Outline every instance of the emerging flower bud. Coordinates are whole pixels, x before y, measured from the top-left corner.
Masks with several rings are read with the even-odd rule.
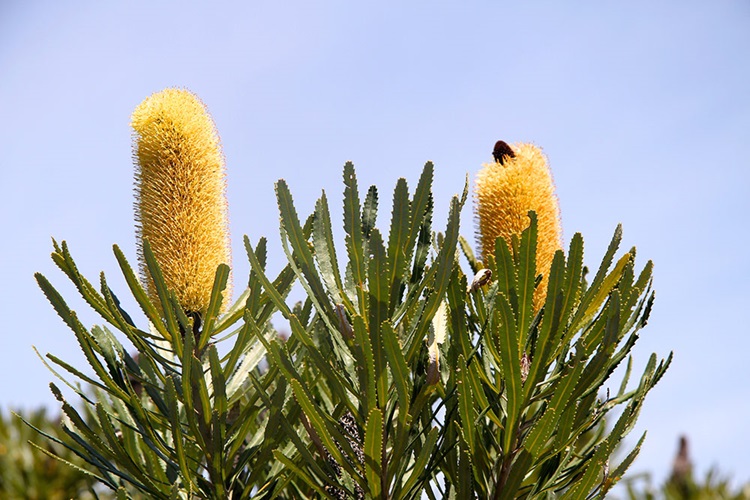
[[[538,235],[536,259],[536,272],[543,275],[542,281],[537,288],[534,297],[534,307],[537,311],[543,304],[546,296],[547,277],[555,252],[562,247],[559,209],[551,173],[545,157],[540,149],[534,145],[521,143],[510,146],[500,140],[493,151],[496,161],[491,164],[484,164],[477,176],[475,189],[477,234],[481,247],[482,258],[486,262],[488,255],[494,255],[496,238],[503,237],[509,244],[513,235],[520,235],[530,224],[528,212],[534,210],[538,220]]]
[[[203,103],[193,94],[186,90],[170,88],[148,97],[136,108],[131,118],[131,125],[134,130],[135,190],[136,194],[135,213],[141,271],[151,298],[158,305],[154,284],[147,272],[143,252],[143,242],[147,239],[161,269],[167,287],[173,291],[186,312],[200,314],[205,312],[209,304],[215,273],[219,264],[230,264],[230,252],[224,159],[215,125]],[[224,292],[226,298],[231,295],[231,283]]]

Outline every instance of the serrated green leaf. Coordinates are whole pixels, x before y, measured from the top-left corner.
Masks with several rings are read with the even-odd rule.
[[[385,249],[378,229],[372,229],[370,237],[370,249],[371,253],[368,263],[369,307],[369,332],[373,348],[379,407],[384,408],[387,400],[388,388],[386,361],[383,352],[382,323],[388,319],[388,293],[389,289],[387,263]]]
[[[203,320],[203,327],[198,346],[199,350],[203,350],[214,333],[214,324],[220,311],[221,305],[223,301],[224,290],[226,289],[230,271],[229,265],[224,264],[220,264],[216,271],[208,307]]]
[[[618,260],[617,268],[610,273],[608,273],[616,251],[621,241],[622,235],[622,226],[618,225],[600,266],[594,279],[582,297],[577,311],[571,322],[570,329],[576,331],[587,324],[596,313],[619,278],[621,272],[625,265],[632,257],[629,252]],[[604,286],[606,278],[609,286]]]
[[[367,309],[368,305],[364,285],[366,281],[366,267],[360,203],[356,177],[354,167],[351,162],[346,162],[344,169],[344,228],[346,235],[345,240],[349,262],[348,266],[358,298],[359,314],[364,318],[368,318]]]
[[[546,372],[548,367],[555,358],[553,355],[556,347],[561,342],[558,336],[561,329],[561,317],[563,313],[564,296],[571,291],[564,289],[564,257],[561,251],[557,251],[550,269],[547,294],[543,317],[535,343],[534,350],[531,356],[531,362],[525,385],[525,401],[529,400],[537,384]]]
[[[438,309],[448,287],[456,261],[456,250],[460,220],[460,208],[458,200],[454,195],[451,201],[444,241],[430,272],[430,274],[434,273],[433,293],[427,299],[423,314],[414,335],[409,338],[405,346],[407,362],[411,362],[424,341],[431,321]]]
[[[408,242],[411,223],[411,210],[408,194],[408,188],[405,179],[400,178],[394,191],[392,215],[387,250],[387,268],[389,272],[389,313],[393,312],[401,297],[405,288],[405,282],[404,278],[408,264],[406,246]]]
[[[437,427],[432,427],[428,433],[416,459],[415,460],[410,473],[403,485],[401,489],[403,493],[403,498],[414,498],[416,493],[414,490],[418,485],[418,480],[425,474],[431,475],[428,469],[428,463],[433,456],[433,451],[439,435],[439,431]]]
[[[304,414],[307,418],[327,450],[338,464],[343,468],[351,475],[359,476],[352,468],[348,461],[344,458],[336,442],[333,437],[334,433],[341,434],[334,431],[333,425],[327,422],[326,418],[318,407],[313,402],[308,392],[302,385],[299,380],[293,378],[289,380],[291,386],[296,400],[302,409]],[[340,440],[343,446],[343,439]]]
[[[365,473],[371,498],[377,498],[381,496],[382,492],[381,478],[383,474],[382,465],[384,435],[383,418],[382,412],[377,408],[373,408],[370,412],[368,417],[365,434],[364,448],[365,460]]]
[[[472,456],[477,452],[475,441],[475,421],[476,417],[471,389],[471,385],[468,380],[466,361],[462,354],[458,356],[458,367],[456,367],[458,400],[459,404],[458,408],[461,421],[461,426],[463,430],[463,435],[470,452]]]
[[[170,410],[168,416],[170,420],[171,428],[173,435],[173,441],[175,448],[175,453],[183,479],[190,491],[196,489],[188,464],[188,460],[184,446],[184,440],[178,404],[178,400],[176,382],[174,378],[170,377],[167,382],[166,387],[166,396]]]
[[[572,368],[561,376],[555,385],[552,397],[542,417],[531,430],[524,441],[524,446],[531,454],[536,459],[540,457],[552,433],[559,423],[560,418],[560,413],[568,407],[574,405],[575,401],[571,400],[571,396],[580,378],[584,366],[583,362],[577,361]]]
[[[472,462],[471,458],[472,454],[465,440],[459,438],[458,442],[459,446],[459,451],[458,472],[456,480],[453,485],[456,489],[456,497],[462,499],[469,499],[474,497],[475,491],[475,486],[480,486],[474,484],[472,473]]]
[[[310,245],[299,222],[293,203],[292,197],[286,183],[283,179],[276,182],[276,191],[281,220],[281,236],[284,249],[293,268],[299,267],[301,274],[300,278],[305,277],[300,282],[306,290],[309,298],[313,300],[316,307],[326,322],[330,323],[333,313],[328,295],[326,293],[316,267]],[[286,242],[292,246],[293,254],[288,253]],[[333,324],[328,325],[333,330]]]
[[[530,224],[527,229],[522,232],[518,258],[517,275],[518,313],[517,311],[518,339],[521,350],[525,345],[530,326],[534,316],[533,301],[535,290],[535,283],[537,274],[536,267],[537,225],[537,215],[531,210],[528,215],[530,220]]]
[[[417,236],[410,281],[412,285],[417,284],[421,281],[424,275],[426,262],[431,243],[432,229],[433,201],[432,194],[428,191],[423,217],[420,219],[415,215],[420,214],[420,208],[417,204],[417,193],[415,193],[414,201],[412,204],[412,212],[415,216],[412,222],[412,231],[417,230]],[[410,243],[407,247],[410,252],[413,245],[410,239]],[[420,179],[420,186],[425,176],[425,172]],[[419,193],[419,185],[417,191]]]
[[[316,204],[315,217],[312,236],[315,252],[315,258],[319,264],[321,276],[331,296],[336,298],[351,307],[349,299],[344,292],[339,270],[333,237],[331,219],[326,195],[324,191]]]
[[[154,284],[162,309],[163,317],[171,337],[178,334],[180,331],[174,318],[175,314],[171,303],[169,299],[170,293],[163,278],[160,266],[152,250],[148,241],[144,238],[143,245],[143,257],[150,276]]]
[[[371,231],[375,228],[377,218],[378,200],[378,193],[375,185],[370,186],[366,195],[362,210],[362,232],[366,241],[369,240]]]
[[[532,464],[532,456],[526,449],[521,449],[512,463],[510,472],[507,477],[505,484],[501,486],[499,500],[509,500],[515,498],[524,479]]]
[[[325,498],[329,496],[312,477],[299,467],[291,460],[284,455],[278,450],[273,450],[274,457],[280,462],[284,464],[287,468],[301,479],[318,494],[320,498]]]
[[[499,326],[497,336],[499,357],[506,389],[507,403],[507,411],[506,426],[503,432],[503,450],[509,450],[513,449],[516,437],[516,425],[519,420],[523,394],[523,385],[521,373],[518,332],[513,313],[506,297],[498,294],[496,298],[496,309],[499,315]]]
[[[35,273],[35,277],[38,284],[44,294],[57,313],[69,328],[74,329],[74,328],[71,316],[71,311],[64,299],[45,277],[40,273]]]
[[[495,244],[495,252],[494,256],[495,264],[495,268],[493,276],[493,280],[497,285],[497,293],[507,297],[512,307],[514,312],[517,310],[518,302],[516,290],[517,278],[517,273],[511,249],[511,243],[503,238],[497,237]]]
[[[639,453],[646,436],[646,432],[644,432],[635,446],[613,471],[611,471],[603,483],[599,498],[605,498],[605,496],[610,489],[619,482],[632,464]]]
[[[427,162],[424,167],[419,180],[413,197],[410,204],[411,206],[410,227],[408,239],[404,247],[409,252],[406,256],[407,263],[411,258],[411,253],[420,233],[420,229],[425,223],[430,224],[432,199],[431,190],[434,172],[434,168],[432,162]]]
[[[361,356],[358,362],[358,368],[360,371],[360,382],[361,388],[365,390],[368,411],[377,406],[378,402],[376,385],[377,377],[374,358],[374,347],[371,342],[365,323],[361,316],[355,315],[353,319],[353,329],[356,341],[361,351]],[[382,345],[377,347],[382,350]]]
[[[172,336],[163,323],[161,316],[154,305],[151,302],[124,255],[118,246],[114,244],[113,251],[126,281],[134,297],[144,313],[157,331],[167,340],[171,340]]]
[[[52,259],[67,276],[76,287],[82,297],[98,314],[108,322],[112,322],[112,319],[106,306],[104,298],[98,293],[96,289],[79,271],[73,259],[68,247],[67,242],[63,241],[61,247],[55,245],[55,251],[52,255]]]
[[[208,356],[213,392],[213,411],[217,413],[220,418],[225,418],[228,408],[226,389],[226,382],[221,364],[220,363],[216,346],[212,344],[208,348]]]
[[[269,297],[281,313],[286,317],[290,316],[291,312],[283,297],[266,276],[265,272],[250,242],[249,238],[245,235],[244,242],[249,262],[253,271],[258,278]]]
[[[411,380],[407,364],[400,345],[397,334],[390,323],[386,321],[381,325],[382,331],[382,339],[385,355],[391,370],[394,384],[396,387],[399,404],[398,409],[398,418],[402,425],[408,426],[409,419],[409,409],[412,390]]]

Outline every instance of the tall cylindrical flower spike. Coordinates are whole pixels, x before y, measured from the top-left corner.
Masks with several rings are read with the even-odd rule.
[[[208,307],[216,270],[219,264],[230,264],[230,250],[224,157],[216,127],[205,106],[196,95],[186,90],[171,88],[154,94],[144,100],[135,110],[131,118],[131,125],[135,132],[133,149],[135,165],[135,217],[141,272],[152,300],[158,305],[155,287],[146,269],[142,243],[147,240],[161,269],[167,287],[173,291],[185,312],[203,314]],[[231,295],[231,283],[224,292],[225,299]]]
[[[501,237],[510,243],[513,234],[520,235],[529,225],[528,211],[535,210],[538,221],[538,234],[536,263],[537,273],[544,276],[534,295],[534,307],[537,311],[543,304],[546,296],[547,277],[555,252],[562,247],[559,208],[552,177],[546,158],[540,149],[532,144],[520,143],[511,146],[499,140],[494,149],[495,163],[485,164],[477,175],[475,193],[475,210],[477,225],[477,235],[480,242],[482,257],[486,261],[488,256],[494,254],[496,238]]]

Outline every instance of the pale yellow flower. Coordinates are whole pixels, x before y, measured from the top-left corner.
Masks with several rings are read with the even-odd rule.
[[[151,299],[158,305],[153,282],[146,271],[143,255],[143,241],[147,239],[161,269],[167,286],[173,291],[184,310],[191,313],[204,313],[208,306],[216,270],[219,263],[230,264],[230,250],[224,157],[216,127],[205,106],[196,95],[186,90],[171,88],[151,95],[136,108],[131,118],[131,125],[134,130],[135,190],[136,194],[135,213],[141,269]],[[226,307],[231,291],[231,282],[224,293]]]
[[[546,158],[540,149],[532,144],[520,143],[511,146],[499,141],[495,149],[496,162],[483,165],[476,178],[475,199],[475,211],[477,230],[483,261],[495,253],[495,240],[500,236],[510,244],[512,235],[519,235],[531,224],[527,213],[531,210],[536,212],[538,220],[538,237],[536,263],[537,274],[543,274],[543,278],[534,295],[534,306],[537,310],[543,305],[546,295],[548,273],[556,250],[562,248],[559,206],[552,177]]]

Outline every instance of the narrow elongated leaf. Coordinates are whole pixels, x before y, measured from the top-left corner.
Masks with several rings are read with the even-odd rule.
[[[160,267],[152,251],[148,240],[143,240],[143,257],[146,263],[149,274],[154,284],[162,309],[163,317],[166,323],[170,336],[178,335],[180,331],[175,320],[175,314],[169,299],[170,293],[164,281]]]
[[[326,194],[323,192],[320,199],[316,202],[315,217],[312,234],[315,253],[315,257],[319,265],[322,278],[331,296],[335,297],[339,300],[345,302],[350,307],[349,299],[343,291],[343,284],[340,277],[338,263],[333,239],[332,226]]]
[[[555,358],[553,354],[559,342],[558,333],[561,329],[561,324],[560,320],[563,313],[563,307],[564,297],[569,291],[562,288],[564,284],[564,258],[561,251],[557,251],[551,267],[548,282],[548,288],[543,318],[530,360],[530,364],[525,385],[525,402],[530,399],[537,385],[544,376],[548,367]]]
[[[44,294],[57,313],[70,329],[74,329],[74,325],[70,309],[65,301],[59,293],[41,273],[35,273],[35,277],[38,284]]]
[[[499,313],[500,323],[498,334],[498,348],[506,390],[507,400],[507,413],[506,426],[504,430],[503,449],[508,450],[513,449],[516,436],[516,426],[519,418],[523,393],[521,371],[517,326],[506,296],[498,294],[496,300],[496,307]]]
[[[567,258],[567,263],[565,273],[565,282],[562,288],[565,290],[564,297],[564,301],[562,309],[563,313],[561,320],[561,325],[567,325],[568,320],[580,295],[583,267],[583,239],[581,233],[575,233],[570,242]]]
[[[241,318],[243,317],[248,300],[250,297],[252,288],[248,287],[242,292],[238,298],[222,316],[218,318],[214,327],[212,335],[216,335],[227,329],[234,324]]]
[[[405,285],[404,277],[408,264],[406,246],[408,242],[411,223],[411,212],[406,179],[400,178],[394,191],[391,223],[387,249],[388,258],[389,282],[389,313],[393,312],[402,295]]]
[[[471,458],[472,454],[465,440],[459,438],[459,450],[458,471],[457,478],[453,485],[456,489],[456,498],[465,499],[473,498],[475,494],[475,487],[479,487],[480,491],[480,498],[487,496],[481,494],[481,485],[476,485],[473,480],[472,463]]]
[[[433,293],[428,297],[421,320],[413,336],[407,340],[406,348],[407,352],[406,356],[407,362],[411,362],[422,343],[426,337],[426,333],[431,321],[438,309],[447,289],[456,261],[456,251],[460,219],[460,207],[458,198],[454,196],[451,203],[444,241],[431,271],[434,275]]]
[[[390,323],[386,321],[382,325],[382,340],[385,354],[393,376],[393,382],[396,387],[399,404],[398,411],[398,418],[402,425],[408,425],[410,400],[412,390],[412,386],[407,364],[405,359],[396,333]]]
[[[377,383],[379,407],[384,408],[387,400],[388,388],[386,365],[383,350],[382,325],[388,318],[388,296],[389,290],[387,261],[384,246],[378,229],[372,229],[370,239],[370,247],[371,253],[368,263],[369,309],[369,327],[371,342],[373,349],[375,368]]]
[[[468,446],[469,451],[473,456],[476,452],[475,435],[475,419],[476,417],[470,383],[468,381],[466,359],[461,355],[458,356],[458,367],[456,371],[457,379],[457,387],[459,404],[458,408],[461,419],[461,426],[463,430],[463,436]]]
[[[602,283],[607,275],[615,254],[618,248],[622,238],[622,226],[618,225],[595,277],[591,284],[582,298],[577,311],[571,322],[571,330],[576,331],[582,326],[586,324],[595,313],[601,303],[601,301],[598,306],[593,299],[597,298],[603,301],[607,293],[601,294]]]
[[[432,427],[427,435],[420,451],[411,469],[411,471],[401,490],[404,494],[404,498],[413,498],[414,493],[413,489],[417,487],[420,477],[431,475],[429,470],[427,469],[428,463],[433,456],[433,452],[439,435],[439,431],[437,427]]]
[[[333,437],[333,426],[327,422],[325,417],[317,406],[312,401],[308,392],[297,379],[290,379],[290,383],[296,399],[310,423],[330,454],[336,461],[341,466],[350,474],[354,476],[358,475],[352,468],[348,461],[344,458],[336,442]],[[342,445],[344,440],[341,438]]]
[[[433,203],[431,195],[430,197],[426,213],[419,228],[416,246],[414,252],[414,256],[410,280],[410,285],[419,285],[425,274],[427,258],[431,247],[432,235],[432,225]]]
[[[362,232],[365,239],[365,244],[367,244],[367,240],[369,240],[371,232],[375,227],[377,218],[378,202],[378,194],[376,186],[373,185],[368,189],[362,209]]]
[[[293,473],[301,479],[320,496],[318,498],[325,498],[328,496],[323,488],[306,472],[295,464],[295,462],[288,458],[278,450],[273,450],[274,457]]]
[[[170,332],[166,329],[162,319],[155,306],[152,304],[124,255],[118,246],[114,244],[113,251],[126,281],[134,297],[144,313],[157,331],[167,340],[171,340],[172,336]]]
[[[265,272],[250,242],[249,238],[245,235],[244,240],[247,255],[251,266],[266,292],[274,304],[285,317],[291,316],[291,312],[283,297],[266,276]]]
[[[222,368],[219,359],[217,350],[215,344],[208,347],[208,356],[213,392],[213,410],[220,418],[224,419],[228,408],[226,389],[226,382]]]
[[[430,225],[432,198],[431,190],[434,172],[434,168],[432,162],[427,162],[424,167],[413,197],[411,201],[411,211],[409,235],[404,248],[408,252],[406,256],[407,262],[411,260],[412,254],[412,250],[424,224]]]
[[[517,278],[518,309],[517,320],[519,337],[518,342],[521,349],[525,346],[528,333],[534,315],[533,300],[535,289],[535,282],[537,273],[536,266],[537,229],[537,215],[532,211],[528,214],[530,221],[530,225],[521,235],[520,253],[518,257]]]
[[[364,318],[368,318],[365,286],[366,280],[365,246],[362,231],[361,209],[356,177],[353,164],[347,161],[344,168],[344,228],[346,235],[345,241],[349,260],[349,268],[357,295],[360,315]]]
[[[191,490],[196,488],[193,482],[192,475],[189,469],[188,460],[184,446],[183,439],[182,426],[178,406],[177,386],[174,379],[170,377],[166,385],[166,396],[170,410],[168,415],[171,423],[171,430],[174,436],[173,440],[175,448],[175,453],[183,479]]]
[[[510,500],[516,497],[519,488],[531,466],[533,459],[531,454],[526,449],[521,449],[512,464],[510,472],[505,483],[502,487],[499,497],[502,500]]]
[[[383,476],[382,464],[384,436],[383,419],[382,412],[377,408],[373,408],[370,412],[368,417],[365,434],[364,448],[365,460],[365,473],[371,499],[381,497],[382,491],[381,479]]]
[[[573,366],[571,370],[563,374],[555,386],[552,397],[542,417],[532,429],[524,441],[524,446],[531,454],[534,458],[538,458],[542,453],[548,441],[559,422],[560,413],[569,406],[575,403],[571,400],[571,396],[580,378],[584,363],[579,361]]]
[[[497,285],[497,293],[504,295],[508,298],[514,312],[517,311],[518,303],[516,288],[518,279],[513,257],[511,250],[511,243],[500,237],[495,241],[495,252],[494,256],[496,268],[493,275],[493,279]]]
[[[104,299],[93,286],[79,271],[73,259],[67,244],[64,240],[60,249],[55,243],[55,251],[52,255],[52,259],[74,284],[83,298],[102,318],[111,323],[113,318],[108,310]]]
[[[211,337],[214,333],[213,329],[223,301],[223,293],[226,288],[230,271],[229,265],[224,264],[220,264],[216,271],[211,295],[208,308],[205,314],[202,331],[198,344],[198,348],[202,350],[206,345]]]
[[[640,451],[646,436],[646,432],[644,432],[635,446],[613,471],[610,472],[608,477],[604,482],[598,498],[605,498],[605,496],[611,488],[613,486],[619,482],[637,457]]]
[[[360,379],[361,389],[365,390],[368,411],[377,406],[378,402],[377,393],[377,375],[374,358],[375,358],[374,349],[364,321],[361,316],[357,315],[353,319],[353,329],[357,343],[360,349],[362,355],[358,361],[358,368],[361,374]],[[382,351],[382,345],[376,348]]]
[[[314,262],[311,246],[304,233],[294,208],[293,201],[286,182],[282,179],[276,183],[276,193],[282,223],[281,236],[285,251],[287,238],[293,250],[293,256],[287,252],[290,263],[294,268],[297,264],[304,278],[301,282],[308,291],[308,297],[313,300],[318,310],[324,318],[330,321],[333,316],[329,298],[326,293]]]

